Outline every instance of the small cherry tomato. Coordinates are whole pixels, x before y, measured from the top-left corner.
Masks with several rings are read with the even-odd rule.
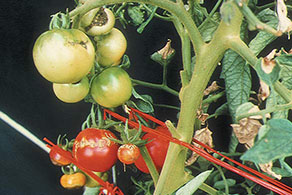
[[[167,141],[153,134],[147,133],[142,138],[142,140],[146,140],[151,141],[145,145],[158,171],[161,171],[163,165],[165,160],[169,144],[169,141]],[[136,167],[141,171],[145,173],[149,173],[149,171],[147,166],[141,154],[140,156],[135,162]],[[156,130],[163,133],[167,135],[171,135],[169,131],[166,127],[159,126],[154,130]]]
[[[52,163],[57,166],[63,166],[68,165],[72,162],[61,156],[56,150],[52,149],[51,149],[49,153],[49,156]]]
[[[92,36],[104,35],[110,32],[114,26],[115,22],[115,17],[113,13],[110,9],[100,7],[102,8],[96,8],[91,10],[81,17],[80,28],[89,35]]]
[[[60,181],[60,183],[64,188],[69,189],[75,189],[80,188],[84,186],[86,182],[86,176],[80,172],[75,172],[77,173],[69,174],[68,175],[66,174],[61,176]]]
[[[139,158],[140,154],[140,150],[136,145],[132,144],[124,144],[120,146],[117,153],[118,157],[118,158],[122,163],[127,164],[131,164],[133,163]]]
[[[92,128],[88,128],[81,131],[77,136],[74,142],[72,152],[73,156],[80,165],[87,169],[97,172],[104,172],[108,170],[115,164],[117,160],[117,156],[118,144],[107,138],[110,137],[117,139],[115,135],[111,131],[107,130],[98,129]]]
[[[127,41],[123,34],[119,29],[113,28],[110,33],[107,34],[102,36],[96,36],[94,39],[96,42],[97,47],[96,52],[96,57],[98,64],[102,66],[107,67],[114,65],[118,65],[127,48]]]
[[[37,69],[42,76],[49,81],[55,83],[74,83],[80,81],[84,76],[88,74],[94,64],[95,58],[95,50],[93,45],[91,41],[85,33],[77,29],[52,29],[54,30],[47,31],[39,36],[34,45],[33,50],[33,57],[34,63]]]
[[[132,94],[132,83],[130,78],[127,72],[121,68],[119,67],[110,67],[101,72],[98,76],[93,79],[91,86],[91,90],[90,92],[92,97],[96,102],[102,106],[109,108],[113,108],[121,105],[128,101]]]

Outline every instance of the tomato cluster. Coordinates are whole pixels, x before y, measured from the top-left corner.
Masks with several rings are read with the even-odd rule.
[[[59,28],[55,28],[41,34],[36,41],[33,48],[33,57],[36,68],[44,78],[53,83],[53,91],[59,100],[68,103],[75,103],[80,101],[89,96],[93,97],[91,99],[102,106],[110,108],[119,106],[128,101],[132,93],[132,85],[131,80],[127,72],[119,66],[125,53],[127,46],[127,40],[121,31],[114,27],[115,21],[115,17],[111,10],[107,8],[96,8],[82,16],[77,27],[69,29]]]

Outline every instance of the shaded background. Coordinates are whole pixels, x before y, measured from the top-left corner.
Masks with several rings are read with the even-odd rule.
[[[50,16],[60,11],[64,12],[68,7],[70,11],[74,6],[74,0],[31,0],[27,1],[11,0],[0,3],[0,40],[0,109],[40,138],[46,137],[55,142],[59,134],[67,134],[69,138],[74,138],[80,130],[81,125],[89,113],[90,105],[86,103],[67,104],[60,101],[54,95],[51,83],[42,78],[34,66],[32,58],[32,49],[34,42],[39,35],[48,29]],[[51,164],[47,153],[46,153],[2,121],[0,121],[0,152],[1,156],[0,165],[0,195],[24,195],[81,194],[83,190],[67,190],[62,188],[59,183],[59,179],[62,174],[59,168]],[[173,46],[178,52],[180,47],[180,41],[172,24],[154,19],[147,27],[142,35],[137,33],[135,27],[128,26],[125,30],[117,22],[117,26],[124,34],[128,41],[128,47],[126,53],[130,58],[132,64],[128,72],[131,77],[142,80],[157,83],[161,82],[162,67],[151,60],[149,56],[154,52],[162,48],[168,39],[172,39]],[[223,150],[227,147],[230,128],[227,124],[229,119],[223,117],[216,121],[211,120],[209,126],[213,131],[216,147]],[[166,103],[172,105],[179,105],[178,98],[166,93],[155,90],[138,87],[137,91],[143,94],[152,94],[155,103]],[[177,57],[169,67],[170,87],[178,90],[180,86],[179,79],[179,70],[182,70],[179,51]],[[126,195],[131,193],[127,191],[130,184],[129,174],[140,175],[135,173],[131,169],[127,169],[127,175],[122,170],[122,166],[118,163],[118,183]],[[164,120],[168,119],[175,120],[177,113],[172,110],[156,108],[157,118]]]

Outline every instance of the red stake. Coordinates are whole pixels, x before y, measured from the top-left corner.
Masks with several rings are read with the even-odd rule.
[[[188,148],[209,161],[221,166],[252,181],[272,191],[282,195],[287,195],[292,194],[292,188],[281,183],[261,173],[246,166],[223,155],[216,151],[217,154],[221,155],[232,162],[236,162],[237,165],[269,181],[269,182],[263,180],[257,177],[235,167],[229,164],[214,157],[208,153],[204,150],[188,143],[182,141],[154,130],[148,127],[142,125],[142,131],[149,133],[154,134],[164,139],[183,146]],[[162,126],[167,126],[163,122],[149,115],[132,108],[130,109],[135,112],[143,116]],[[126,122],[127,118],[124,117],[118,114],[104,108],[104,117],[107,113],[121,121]],[[128,125],[135,128],[139,129],[139,123],[132,121],[128,121]],[[212,150],[210,151],[215,151],[211,148],[206,146],[202,143],[197,140],[194,141],[204,147]]]

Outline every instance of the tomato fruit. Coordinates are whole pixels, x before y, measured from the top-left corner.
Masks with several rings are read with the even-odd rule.
[[[117,67],[111,67],[109,68],[108,68],[103,71],[93,79],[91,86],[91,90],[90,92],[93,98],[96,102],[102,106],[109,108],[111,108],[119,106],[126,102],[131,97],[132,91],[132,83],[130,78],[127,72],[121,68]]]
[[[140,155],[140,150],[136,145],[132,144],[124,144],[120,146],[117,153],[118,157],[118,158],[122,163],[127,164],[131,164],[135,162],[138,158]]]
[[[79,172],[75,172],[77,173],[70,174],[66,174],[62,175],[60,179],[60,183],[64,188],[69,189],[75,189],[80,188],[85,185],[86,181],[86,177],[83,173]]]
[[[99,65],[106,67],[114,65],[118,65],[127,48],[127,43],[126,39],[121,31],[115,28],[113,28],[110,33],[107,34],[103,36],[96,36],[94,39],[96,42],[97,47],[96,52],[96,59]]]
[[[87,169],[97,172],[104,172],[108,170],[115,164],[117,160],[117,156],[118,144],[107,138],[110,137],[116,138],[116,136],[111,132],[107,130],[104,130],[92,128],[87,128],[80,132],[77,136],[74,142],[72,152],[73,152],[73,156],[80,165]]]
[[[114,26],[115,22],[115,17],[113,13],[110,9],[100,7],[102,8],[96,8],[91,10],[81,17],[80,28],[89,35],[92,36],[104,35],[110,32]]]
[[[47,31],[39,36],[34,45],[33,50],[33,57],[34,63],[37,69],[42,76],[49,81],[55,83],[74,83],[80,81],[91,69],[94,63],[95,57],[95,51],[94,47],[92,43],[86,34],[79,30],[75,29],[52,29],[54,30]]]
[[[49,156],[52,163],[57,166],[62,166],[69,165],[71,162],[58,153],[56,150],[52,149],[51,149],[49,153]]]
[[[85,76],[80,82],[71,84],[65,84],[53,83],[53,90],[58,99],[59,99],[64,102],[69,103],[75,103],[80,101],[86,97],[89,92],[89,79]]]
[[[169,141],[167,141],[158,137],[158,136],[148,133],[142,137],[142,140],[146,140],[151,141],[145,145],[158,171],[161,171],[163,165],[165,160],[169,144]],[[149,173],[149,171],[145,162],[141,154],[140,156],[135,162],[136,167],[141,171],[145,173]],[[166,127],[159,126],[154,130],[156,130],[163,133],[167,135],[171,135],[169,131]]]

